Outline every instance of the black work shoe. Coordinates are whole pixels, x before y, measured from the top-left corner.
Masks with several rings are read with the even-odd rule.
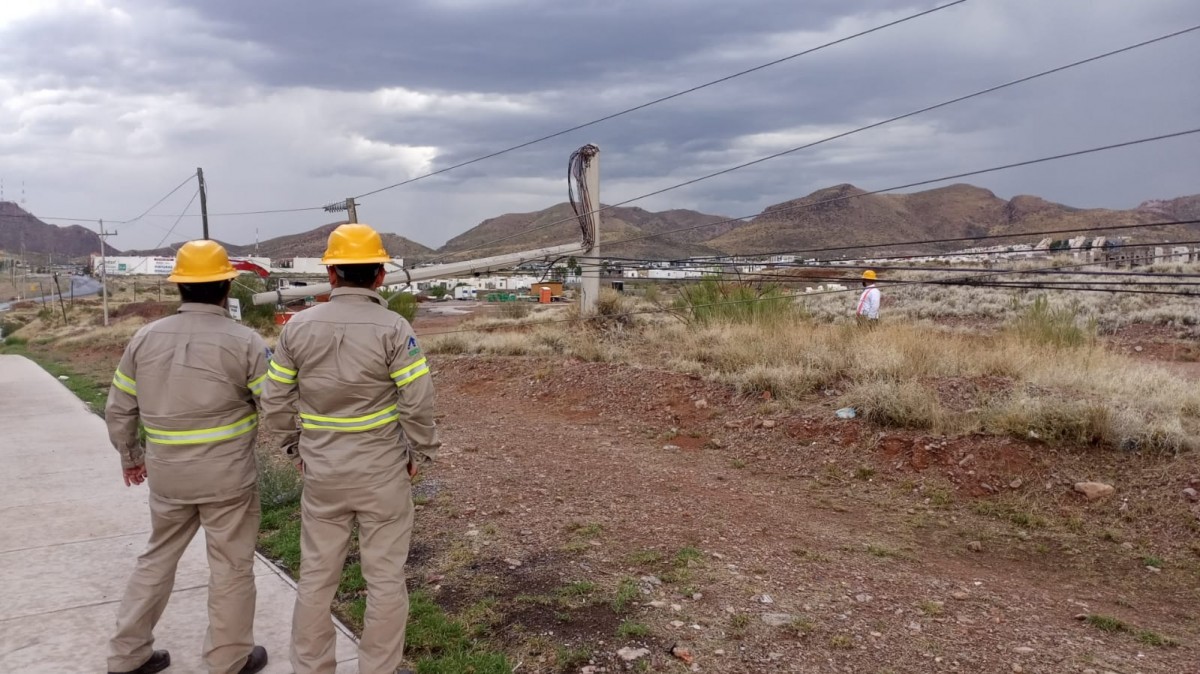
[[[268,663],[268,653],[264,647],[256,645],[253,648],[244,666],[239,670],[239,674],[256,674],[265,668]]]
[[[108,674],[155,674],[164,670],[169,667],[171,663],[169,652],[165,650],[155,650],[149,659],[138,668],[124,672],[108,672]]]

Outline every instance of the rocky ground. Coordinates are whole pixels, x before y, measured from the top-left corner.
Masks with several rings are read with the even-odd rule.
[[[685,671],[740,672],[907,672],[949,670],[980,672],[1177,672],[1195,669],[1200,549],[1188,545],[1200,528],[1190,486],[1200,484],[1196,462],[1085,451],[1071,452],[1000,438],[939,438],[878,431],[857,420],[837,421],[831,402],[787,411],[769,401],[739,399],[722,387],[670,373],[593,363],[444,358],[435,365],[447,448],[423,489],[414,578],[449,605],[469,613],[487,606],[488,633],[509,643],[531,642],[521,671]],[[1090,500],[1075,485],[1090,480],[1114,487]],[[543,641],[589,657],[566,662],[562,651],[538,646]]]
[[[1200,672],[1200,503],[1200,466],[1194,456],[1145,456],[1091,448],[1055,449],[1033,440],[978,436],[935,437],[836,418],[834,390],[788,408],[769,399],[738,397],[727,387],[669,372],[581,361],[441,356],[433,359],[444,441],[443,455],[417,487],[418,520],[411,563],[412,584],[468,626],[473,637],[509,654],[516,672],[1076,672]],[[1132,332],[1113,336],[1112,348],[1190,368],[1197,351],[1165,334]],[[64,351],[32,343],[28,348],[69,363],[78,373],[106,380],[120,348],[82,345]],[[420,332],[454,329],[461,315],[417,319]],[[949,400],[961,394],[958,383],[947,380],[938,392]]]

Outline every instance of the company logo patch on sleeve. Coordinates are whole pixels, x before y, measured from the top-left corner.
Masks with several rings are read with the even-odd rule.
[[[415,336],[410,336],[407,343],[406,347],[408,350],[408,356],[415,356],[421,352],[421,350],[417,343]]]

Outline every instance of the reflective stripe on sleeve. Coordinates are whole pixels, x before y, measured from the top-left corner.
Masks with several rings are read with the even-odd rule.
[[[263,392],[263,387],[264,383],[267,378],[267,374],[264,374],[259,377],[249,382],[248,387],[254,396],[261,396]]]
[[[155,429],[145,426],[147,440],[161,445],[182,445],[201,444],[219,442],[239,437],[255,429],[258,421],[257,414],[252,414],[242,419],[228,425],[218,427],[183,431],[171,431]]]
[[[136,397],[136,381],[123,373],[118,368],[115,372],[112,384],[120,390]]]
[[[296,383],[297,370],[289,369],[281,366],[272,360],[269,364],[268,376],[272,379],[280,383],[291,385]]]
[[[391,374],[391,378],[396,382],[397,387],[402,387],[408,384],[424,375],[428,374],[429,370],[426,358],[422,357],[414,363]]]
[[[396,405],[392,405],[378,412],[358,417],[332,417],[301,413],[300,415],[302,428],[312,430],[326,430],[340,432],[360,432],[377,428],[398,420],[400,416]]]

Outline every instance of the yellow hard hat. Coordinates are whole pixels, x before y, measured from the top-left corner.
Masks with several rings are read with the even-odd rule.
[[[867,270],[863,272],[862,277],[865,280],[871,280],[873,281],[877,279],[876,274],[874,270]]]
[[[185,243],[177,253],[173,270],[168,280],[174,283],[205,283],[229,280],[237,277],[239,273],[230,262],[226,251],[217,241],[207,240],[197,240]]]
[[[321,261],[326,266],[349,264],[366,264],[391,262],[391,259],[384,247],[380,235],[369,225],[352,223],[339,226],[329,236],[327,248]]]

